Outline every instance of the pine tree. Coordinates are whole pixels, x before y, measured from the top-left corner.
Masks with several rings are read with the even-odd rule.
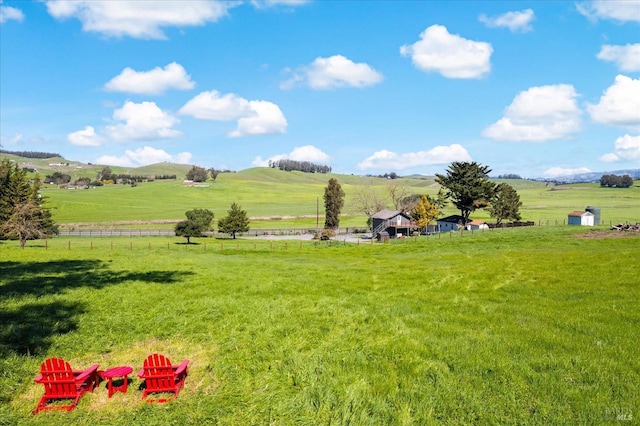
[[[247,232],[249,229],[249,224],[250,222],[248,217],[246,211],[242,210],[241,207],[234,202],[232,204],[227,216],[218,220],[218,228],[220,232],[227,233],[231,235],[234,240],[237,232]]]

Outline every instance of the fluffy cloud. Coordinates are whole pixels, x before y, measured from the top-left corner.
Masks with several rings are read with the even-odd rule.
[[[636,43],[637,44],[628,44],[624,46],[610,45],[603,45],[597,56],[598,59],[614,62],[621,71],[635,72],[640,71],[640,44]]]
[[[596,0],[579,3],[576,6],[578,11],[589,19],[595,21],[599,19],[604,19],[613,20],[619,22],[625,22],[629,21],[636,22],[640,22],[640,1],[634,0],[617,1],[609,0]]]
[[[99,146],[104,142],[104,138],[95,133],[95,129],[91,126],[87,126],[82,130],[71,133],[67,136],[68,141],[72,143],[73,145],[82,146],[94,147]]]
[[[183,152],[176,155],[171,155],[163,150],[154,148],[146,145],[144,148],[139,148],[134,151],[130,150],[126,150],[124,156],[111,156],[107,155],[99,157],[95,162],[97,164],[104,164],[127,167],[138,167],[163,162],[169,162],[183,164],[191,164],[192,154],[188,152]]]
[[[590,173],[592,171],[585,167],[578,168],[556,167],[552,167],[543,173],[544,177],[549,178],[556,178],[560,177],[573,175],[586,173]]]
[[[188,2],[167,0],[158,2],[150,1],[105,1],[83,0],[74,1],[60,0],[48,0],[46,4],[49,14],[57,19],[76,18],[82,22],[82,27],[84,31],[101,33],[107,36],[120,37],[127,36],[144,39],[162,39],[166,38],[162,28],[173,27],[201,26],[209,22],[215,22],[227,14],[228,9],[236,4],[232,2],[197,0],[193,0]]]
[[[622,75],[618,75],[615,79],[614,84],[607,89],[600,99],[599,103],[594,105],[592,104],[587,105],[587,109],[593,121],[603,124],[625,128],[634,131],[640,131],[640,79],[635,79]]]
[[[107,126],[106,131],[107,135],[112,139],[118,141],[153,140],[180,137],[182,133],[172,128],[175,124],[180,123],[178,119],[163,111],[153,102],[149,102],[135,103],[128,100],[122,108],[115,110],[112,117],[116,120],[125,122]]]
[[[640,162],[640,136],[632,136],[628,134],[616,139],[614,146],[614,153],[608,153],[600,157],[599,160],[605,162],[630,161],[635,161]]]
[[[17,133],[15,136],[11,137],[0,135],[0,145],[1,145],[5,146],[18,144],[23,138],[24,135],[21,133]]]
[[[285,133],[288,123],[281,110],[276,104],[266,101],[250,101],[249,104],[252,114],[248,116],[240,118],[238,121],[237,129],[228,134],[231,137],[238,137],[254,135],[260,135]]]
[[[10,20],[22,21],[24,18],[23,12],[19,9],[13,7],[7,6],[2,6],[2,0],[0,0],[0,25]]]
[[[284,133],[288,125],[287,121],[279,107],[271,102],[258,100],[250,101],[234,94],[222,95],[214,90],[207,92],[202,92],[190,100],[179,110],[179,114],[191,116],[200,119],[218,121],[230,121],[237,120],[237,129],[229,133],[230,137]]]
[[[568,137],[580,130],[582,112],[577,105],[576,100],[577,95],[572,85],[548,85],[529,88],[528,90],[519,93],[505,111],[504,117],[484,130],[481,135],[495,140],[514,141],[541,142]]]
[[[349,59],[341,55],[336,55],[326,58],[318,57],[308,66],[300,67],[293,75],[290,79],[282,83],[280,87],[284,89],[289,89],[297,85],[307,85],[313,89],[324,90],[345,87],[361,87],[370,86],[379,83],[383,80],[383,75],[365,63],[355,63]]]
[[[528,9],[521,11],[512,11],[493,17],[488,17],[484,14],[479,16],[479,21],[483,23],[488,27],[493,28],[507,28],[512,32],[527,32],[532,30],[531,22],[534,20],[535,16],[532,9]]]
[[[446,27],[439,25],[434,25],[429,27],[421,33],[420,40],[411,45],[404,45],[399,49],[402,56],[411,56],[413,64],[419,69],[426,72],[435,71],[448,78],[480,78],[486,75],[491,69],[490,59],[493,49],[490,43],[469,40],[449,33]]]
[[[167,65],[163,68],[157,67],[149,71],[144,71],[138,72],[128,67],[123,70],[119,75],[113,78],[105,84],[105,89],[110,91],[140,94],[160,94],[171,88],[182,90],[188,90],[193,88],[195,84],[191,79],[182,65],[173,62]]]
[[[254,166],[261,167],[267,167],[271,161],[272,162],[284,159],[299,161],[307,161],[312,163],[325,165],[329,163],[331,159],[329,155],[312,145],[304,145],[306,146],[296,147],[288,154],[280,154],[272,156],[264,160],[259,156],[254,159],[252,163]]]
[[[409,168],[450,163],[454,161],[472,161],[471,157],[467,151],[462,145],[457,144],[453,144],[448,146],[437,146],[427,151],[399,154],[385,150],[378,151],[358,164],[358,168],[362,170],[372,169],[387,170],[401,170]]]
[[[179,110],[179,114],[186,115],[205,120],[222,121],[229,121],[238,119],[251,113],[249,101],[234,94],[221,95],[218,91],[214,91],[202,92],[190,100]]]

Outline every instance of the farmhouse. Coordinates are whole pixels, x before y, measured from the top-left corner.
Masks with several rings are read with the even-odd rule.
[[[588,211],[573,211],[568,214],[568,224],[571,225],[594,226],[594,221],[595,215]]]
[[[378,237],[382,232],[386,232],[390,238],[402,236],[409,236],[413,230],[418,229],[418,225],[409,217],[407,213],[399,211],[381,210],[372,216],[373,226],[372,238]]]
[[[440,231],[454,231],[459,229],[463,227],[464,218],[459,215],[452,215],[437,220],[436,222],[438,227]]]

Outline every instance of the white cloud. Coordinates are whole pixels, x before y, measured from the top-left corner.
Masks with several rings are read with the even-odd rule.
[[[19,143],[23,138],[23,134],[18,132],[15,136],[11,137],[0,135],[0,145],[4,146],[11,145],[15,145]]]
[[[365,63],[355,63],[349,59],[341,55],[335,55],[327,58],[317,57],[311,65],[301,67],[294,73],[292,78],[282,83],[280,87],[284,89],[290,89],[297,85],[307,85],[313,89],[322,90],[346,87],[364,87],[373,85],[379,83],[383,80],[383,75]]]
[[[278,6],[297,6],[305,4],[311,1],[309,0],[251,0],[251,4],[258,8],[262,8]]]
[[[479,21],[483,23],[490,28],[507,28],[512,32],[527,32],[532,30],[531,22],[536,18],[532,9],[527,9],[520,11],[512,11],[493,17],[488,17],[483,14],[479,16]]]
[[[288,123],[281,110],[276,104],[266,101],[250,101],[250,107],[253,114],[239,119],[237,129],[228,134],[231,137],[238,137],[254,135],[259,135],[285,133]]]
[[[579,131],[581,124],[580,116],[582,112],[577,105],[576,100],[577,95],[573,86],[563,84],[532,87],[525,91],[519,93],[505,111],[504,117],[482,131],[482,135],[495,140],[514,141],[541,142],[568,137]]]
[[[543,173],[544,177],[549,178],[554,178],[573,175],[586,173],[590,173],[592,171],[585,167],[576,168],[560,167],[552,167]]]
[[[453,144],[448,146],[437,146],[427,151],[423,151],[399,154],[385,150],[378,151],[358,164],[357,167],[362,170],[370,169],[391,170],[401,170],[409,168],[450,163],[454,161],[472,161],[471,157],[467,151],[462,145],[457,144]]]
[[[221,95],[218,91],[213,90],[206,92],[202,92],[190,100],[179,110],[179,114],[186,115],[205,120],[224,121],[236,120],[251,113],[249,101],[234,94]]]
[[[69,134],[67,138],[73,145],[82,146],[94,147],[99,146],[104,142],[104,138],[95,133],[95,129],[91,126],[87,126],[83,129]]]
[[[107,36],[118,37],[129,36],[134,38],[149,39],[166,39],[163,28],[174,27],[201,26],[209,22],[215,22],[227,15],[227,10],[239,3],[235,2],[196,0],[192,0],[187,2],[170,0],[160,1],[106,1],[84,0],[73,1],[63,0],[50,0],[46,2],[49,14],[57,19],[76,18],[82,22],[83,31],[100,33]]]
[[[578,11],[589,19],[593,21],[600,19],[608,19],[620,22],[640,22],[640,1],[634,0],[625,0],[621,1],[607,0],[596,0],[583,2],[576,5]]]
[[[264,160],[259,156],[254,159],[252,163],[254,166],[261,167],[267,167],[271,161],[272,162],[284,159],[299,161],[307,161],[316,164],[321,164],[325,165],[329,163],[331,159],[329,155],[312,145],[304,145],[306,146],[296,147],[288,154],[280,154],[272,156]]]
[[[621,127],[634,131],[640,131],[640,79],[635,79],[622,75],[618,75],[615,79],[614,84],[607,89],[600,99],[598,104],[588,104],[587,109],[593,121],[603,124]]]
[[[191,164],[192,154],[188,152],[184,152],[174,155],[169,154],[163,150],[154,148],[146,145],[144,148],[139,148],[134,151],[130,150],[126,150],[123,156],[111,156],[107,155],[99,157],[95,162],[97,164],[102,164],[127,167],[137,167],[164,162],[169,162],[183,164]]]
[[[0,25],[10,20],[15,20],[20,22],[24,19],[24,15],[21,10],[14,7],[6,6],[2,6],[2,0],[0,0]]]
[[[598,159],[601,161],[606,162],[629,161],[635,161],[640,162],[640,135],[634,136],[627,134],[616,139],[614,146],[614,152],[605,154]]]
[[[230,121],[237,120],[237,129],[229,133],[229,137],[235,137],[281,133],[285,133],[288,123],[281,110],[276,104],[266,101],[258,100],[250,101],[234,94],[222,95],[214,90],[207,92],[202,92],[190,100],[179,110],[179,114],[186,115],[205,120],[222,121]]]
[[[157,67],[149,71],[138,72],[128,67],[123,70],[119,75],[113,78],[105,84],[105,89],[110,91],[140,94],[160,94],[169,89],[190,90],[196,85],[191,79],[182,65],[173,62],[167,65],[163,68]]]
[[[628,44],[624,46],[610,45],[603,45],[596,58],[606,61],[614,62],[621,71],[634,72],[640,71],[640,44],[636,43],[637,44]]]
[[[182,133],[172,128],[175,124],[180,123],[178,119],[163,111],[153,102],[149,102],[135,103],[128,100],[122,108],[115,110],[113,114],[113,119],[125,122],[107,126],[106,132],[109,137],[117,141],[152,140],[181,137]]]
[[[413,44],[401,46],[400,53],[404,56],[411,56],[413,64],[419,69],[426,72],[435,71],[448,78],[480,78],[486,75],[491,69],[490,59],[493,49],[490,43],[469,40],[449,33],[446,27],[441,25],[434,25],[429,27],[421,33],[420,40]]]

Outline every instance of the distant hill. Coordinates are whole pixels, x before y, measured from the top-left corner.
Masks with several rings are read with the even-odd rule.
[[[603,175],[615,175],[619,176],[628,175],[635,180],[640,180],[640,169],[627,169],[621,170],[599,172],[593,172],[557,177],[551,179],[549,178],[538,178],[534,180],[547,182],[566,183],[588,183],[599,182]]]

